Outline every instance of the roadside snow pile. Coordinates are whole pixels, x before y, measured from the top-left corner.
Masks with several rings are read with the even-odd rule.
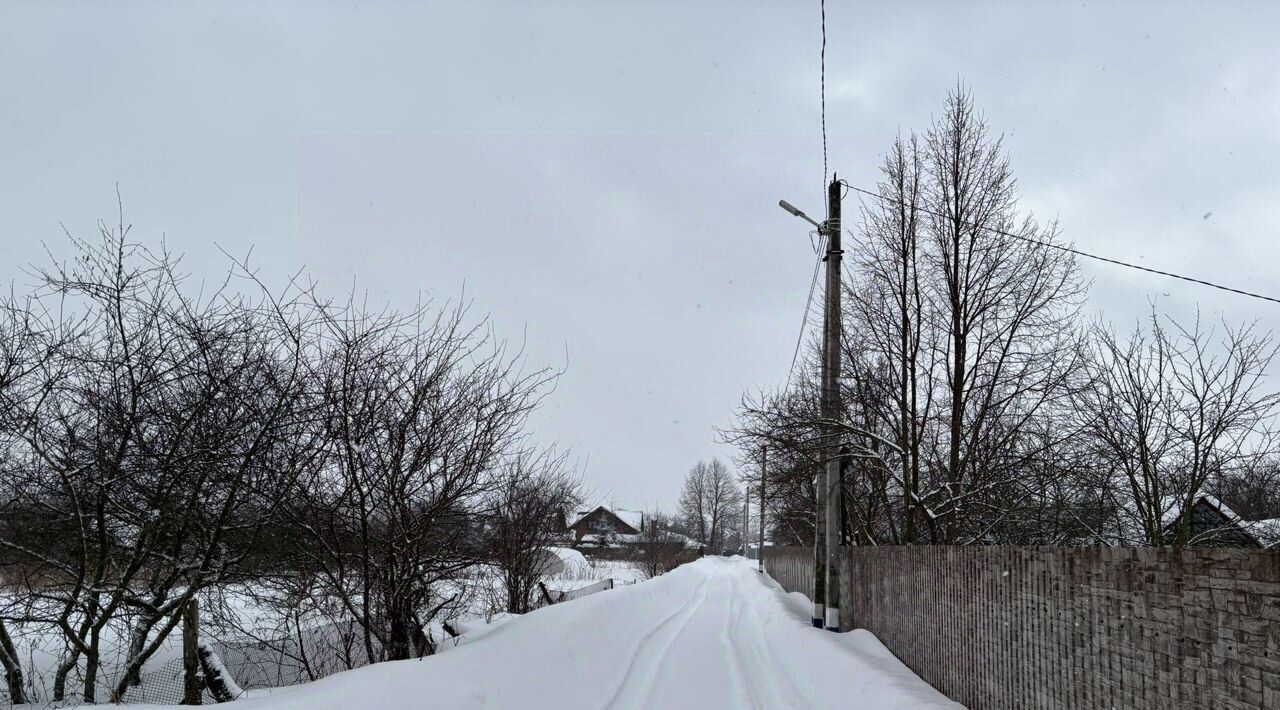
[[[805,610],[798,614],[776,585],[755,572],[746,561],[704,558],[653,580],[545,608],[485,629],[483,636],[427,659],[378,664],[237,702],[242,710],[300,708],[503,708],[540,709],[697,707],[701,710],[720,708],[960,708],[912,674],[867,631],[839,635],[811,628]]]
[[[437,654],[454,649],[463,644],[473,642],[483,637],[503,625],[519,617],[519,615],[507,613],[500,613],[487,618],[473,618],[462,621],[451,622],[451,626],[458,635],[453,637],[444,638],[438,643]]]

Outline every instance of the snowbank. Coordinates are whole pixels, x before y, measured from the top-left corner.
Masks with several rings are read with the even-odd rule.
[[[485,634],[445,653],[421,660],[378,664],[236,703],[241,710],[300,708],[516,708],[520,709],[694,707],[704,710],[719,708],[959,708],[913,674],[867,632],[835,634],[810,628],[807,613],[797,613],[777,586],[741,560],[705,558],[656,579],[543,609],[487,629]]]

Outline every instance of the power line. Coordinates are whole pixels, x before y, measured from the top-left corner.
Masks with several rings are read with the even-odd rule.
[[[825,0],[820,1],[821,20],[820,82],[820,105],[823,165],[822,185],[825,191],[827,185],[828,165],[828,153],[825,108],[825,57],[827,40],[826,31]],[[808,321],[808,315],[816,285],[819,269],[824,256],[825,236],[819,232],[817,254],[810,285],[804,308],[803,318],[788,373],[786,389],[789,389],[798,355]]]
[[[1134,264],[1090,253],[1062,245],[1008,232],[987,226],[964,222],[966,226],[973,227],[1021,241],[1073,254],[1082,257],[1197,284],[1232,293],[1275,303],[1280,303],[1280,299],[1227,286],[1187,276]],[[844,181],[840,181],[850,190],[887,202],[909,207],[904,201],[850,185]],[[923,213],[942,219],[951,219],[945,215],[914,204],[913,208]]]
[[[788,373],[787,381],[784,391],[789,389],[795,366],[805,330],[807,326],[809,309],[815,289],[819,269],[824,257],[825,235],[820,234],[816,258],[810,286],[804,309],[803,317],[791,363]]]
[[[821,115],[821,122],[823,153],[823,177],[822,184],[824,189],[826,188],[828,171],[827,138],[825,115],[825,62],[826,40],[825,9],[825,0],[821,0],[821,9],[822,46],[821,50],[820,71]]]

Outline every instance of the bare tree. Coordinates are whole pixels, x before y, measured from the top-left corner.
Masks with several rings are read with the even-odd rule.
[[[719,459],[714,458],[709,462],[699,461],[687,476],[680,497],[680,509],[690,528],[696,531],[698,541],[710,551],[719,552],[725,544],[728,531],[734,529],[740,516],[742,504],[742,492],[736,481],[727,468]]]
[[[806,500],[813,468],[837,451],[844,451],[843,540],[870,544],[1005,542],[1066,538],[1075,522],[1066,519],[1048,535],[1030,532],[1026,522],[1046,510],[1077,503],[1075,486],[1061,486],[1058,465],[1075,432],[1059,423],[1071,420],[1071,391],[1083,383],[1084,352],[1077,314],[1086,291],[1072,254],[1052,247],[1060,238],[1055,224],[1043,226],[1018,213],[1016,183],[998,138],[992,137],[967,90],[956,88],[928,132],[896,139],[885,159],[877,196],[864,205],[859,247],[844,278],[846,301],[839,421],[825,422],[818,416],[812,369],[806,369],[793,391],[744,399],[734,429],[725,437],[743,447],[743,461],[754,460],[764,443],[780,465],[770,473],[770,506],[781,496],[795,512],[813,510]],[[840,432],[837,443],[824,439],[823,426]]]
[[[233,530],[250,537],[281,491],[281,453],[294,445],[288,432],[300,371],[299,331],[289,317],[291,305],[263,292],[253,301],[223,287],[196,299],[185,294],[176,258],[129,242],[123,221],[112,230],[103,225],[98,241],[71,239],[77,259],[36,272],[42,285],[21,308],[7,308],[9,323],[19,322],[43,347],[39,357],[28,361],[6,400],[3,435],[8,445],[3,469],[12,512],[29,516],[31,527],[0,532],[0,546],[20,561],[30,605],[10,621],[48,625],[60,633],[68,651],[54,678],[53,699],[63,700],[69,674],[83,663],[81,698],[88,703],[97,699],[104,629],[115,622],[132,626],[121,672],[107,681],[112,699],[118,700],[178,622],[185,603],[203,588],[227,579],[240,559],[227,541]]]
[[[1236,471],[1225,471],[1215,480],[1209,482],[1211,493],[1228,505],[1232,510],[1246,520],[1280,519],[1280,465],[1273,455],[1254,462],[1244,462]]]
[[[927,172],[923,198],[929,210],[924,229],[929,244],[930,296],[936,301],[933,325],[940,337],[931,343],[937,363],[944,431],[933,465],[938,472],[937,501],[931,508],[938,514],[940,542],[960,542],[983,538],[1001,517],[1000,494],[1016,496],[1024,460],[1038,451],[1026,431],[1039,417],[1049,414],[1069,396],[1069,380],[1082,366],[1074,323],[1084,292],[1073,254],[1043,246],[1058,240],[1056,224],[1041,228],[1029,218],[1017,217],[1016,184],[998,138],[993,140],[969,93],[957,88],[926,138]]]
[[[762,447],[769,446],[769,466],[765,473],[766,511],[771,527],[765,534],[776,544],[812,545],[814,538],[816,495],[815,482],[824,465],[825,439],[819,416],[817,390],[819,382],[810,369],[801,372],[792,389],[786,392],[743,396],[733,428],[721,433],[723,441],[737,445],[740,452],[738,464],[748,470],[759,465],[759,453]]]
[[[1023,502],[1052,492],[1042,481],[1028,477],[1064,438],[1045,438],[1046,423],[1068,411],[1068,396],[1083,364],[1075,320],[1085,291],[1072,255],[1049,247],[1059,238],[1055,224],[1043,227],[1017,213],[1016,186],[1006,157],[965,90],[957,87],[925,138],[897,138],[884,162],[878,196],[863,208],[863,228],[867,235],[845,283],[851,307],[846,314],[841,425],[846,432],[846,535],[869,543],[1010,541]]]
[[[528,613],[538,583],[550,570],[553,558],[548,549],[564,537],[562,515],[564,510],[572,510],[582,499],[581,481],[568,465],[566,455],[549,450],[538,452],[527,450],[516,452],[498,467],[496,485],[488,494],[483,517],[483,540],[486,554],[501,572],[506,594],[506,611],[513,613]]]
[[[883,177],[878,189],[881,199],[863,208],[863,228],[868,247],[857,250],[853,262],[856,279],[844,283],[852,321],[849,327],[857,393],[845,399],[862,404],[864,427],[884,426],[896,446],[877,449],[878,460],[868,462],[857,481],[866,482],[869,495],[844,496],[853,506],[862,500],[868,507],[859,517],[867,528],[863,533],[868,540],[886,537],[894,543],[911,542],[937,537],[937,530],[921,531],[919,525],[934,525],[934,517],[922,515],[922,481],[926,474],[928,423],[934,411],[934,349],[930,348],[934,304],[926,288],[930,281],[922,232],[925,218],[922,205],[927,160],[915,134],[906,139],[896,138],[881,168]],[[884,516],[885,524],[877,527],[873,522],[881,517],[871,506],[902,507]]]
[[[310,377],[319,386],[323,457],[303,475],[292,507],[295,523],[308,534],[296,546],[300,567],[318,572],[328,594],[339,601],[360,627],[367,663],[421,656],[435,650],[423,627],[464,600],[464,572],[484,559],[480,536],[485,498],[501,480],[494,472],[520,439],[527,416],[546,393],[556,374],[547,370],[522,372],[519,353],[512,355],[483,330],[483,323],[469,326],[464,306],[431,312],[424,308],[405,314],[371,314],[350,303],[342,307],[317,303],[318,350]]]
[[[668,572],[696,556],[696,550],[690,550],[689,539],[676,531],[676,521],[668,514],[658,511],[650,511],[645,514],[646,524],[637,541],[633,542],[634,556],[631,562],[641,574],[650,579]]]
[[[1271,333],[1258,333],[1250,326],[1204,330],[1198,317],[1190,327],[1152,313],[1145,328],[1138,327],[1123,341],[1109,327],[1095,326],[1093,376],[1097,386],[1080,391],[1077,398],[1082,428],[1087,431],[1107,480],[1102,483],[1115,525],[1100,533],[1105,541],[1180,546],[1199,542],[1192,536],[1190,511],[1197,498],[1219,480],[1247,475],[1274,452],[1275,441],[1270,428],[1280,395],[1264,389],[1265,371],[1275,357],[1276,349]]]
[[[0,301],[0,555],[10,593],[0,605],[0,662],[12,700],[24,698],[24,672],[11,631],[54,634],[66,647],[53,679],[52,700],[95,702],[102,690],[119,702],[178,624],[189,599],[218,597],[240,581],[278,603],[284,628],[297,627],[295,651],[304,657],[301,614],[324,614],[367,662],[431,653],[433,644],[423,628],[440,614],[468,602],[479,565],[491,561],[483,543],[486,523],[500,522],[549,534],[545,519],[532,524],[534,497],[560,510],[575,491],[561,456],[529,454],[524,423],[558,376],[548,369],[525,371],[521,352],[512,353],[479,323],[468,324],[465,307],[372,313],[352,302],[336,306],[290,280],[278,293],[265,287],[246,263],[229,260],[227,279],[211,288],[189,289],[175,256],[130,241],[123,219],[91,241],[69,237],[75,259],[32,271],[39,284],[32,293]],[[215,608],[212,622],[234,624]],[[123,638],[122,648],[103,647],[112,638]],[[347,666],[358,662],[347,647]]]
[[[19,509],[16,482],[22,480],[22,476],[11,468],[20,454],[21,441],[12,435],[17,423],[8,418],[20,409],[19,404],[39,396],[38,387],[29,376],[45,366],[50,353],[61,344],[65,332],[60,323],[34,308],[31,299],[19,299],[12,293],[0,303],[0,468],[0,485],[4,485],[3,498],[11,501],[0,509],[4,515],[0,523],[6,528],[0,535],[9,539],[23,539],[23,531],[32,521],[36,511]],[[0,615],[0,667],[4,670],[6,686],[11,703],[20,704],[27,702],[22,662],[5,619]],[[17,568],[23,555],[3,554],[3,568],[21,573]],[[28,616],[27,606],[10,599],[5,605],[12,608],[6,612],[21,617]],[[23,541],[29,546],[37,542],[28,538]]]

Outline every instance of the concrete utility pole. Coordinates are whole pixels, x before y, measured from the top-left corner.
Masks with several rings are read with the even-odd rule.
[[[758,569],[763,574],[765,570],[764,552],[765,530],[765,500],[767,461],[767,445],[762,447],[762,458],[760,483],[758,491],[759,505],[758,530]]]
[[[815,628],[839,629],[839,586],[837,561],[840,539],[841,500],[839,443],[841,434],[839,396],[841,345],[841,200],[842,185],[834,173],[828,188],[827,220],[820,224],[783,199],[778,205],[787,212],[812,224],[827,238],[825,290],[821,372],[821,416],[824,422],[826,446],[822,447],[825,466],[814,478],[816,501],[812,623]]]
[[[749,558],[750,526],[750,490],[745,478],[744,481],[743,491],[744,495],[744,504],[742,530],[742,540],[743,556]]]
[[[816,531],[816,535],[825,537],[825,577],[824,581],[825,625],[828,630],[839,631],[839,600],[838,557],[840,544],[841,498],[840,474],[841,458],[839,454],[840,428],[837,423],[840,418],[839,395],[842,315],[841,308],[841,197],[842,187],[834,174],[828,189],[828,217],[825,226],[827,238],[824,345],[822,375],[822,415],[828,422],[828,440],[826,449],[826,464],[823,485],[826,495],[820,497],[819,506],[825,505],[825,530],[821,527]]]

